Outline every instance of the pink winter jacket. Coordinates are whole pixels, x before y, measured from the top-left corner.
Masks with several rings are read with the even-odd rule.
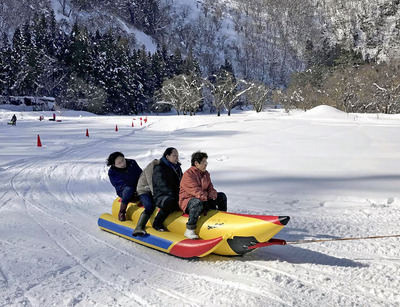
[[[202,201],[206,201],[210,199],[217,199],[217,192],[214,188],[208,171],[202,172],[194,166],[191,166],[183,175],[180,184],[179,203],[179,207],[184,213],[188,204],[188,203],[191,198],[197,198]]]

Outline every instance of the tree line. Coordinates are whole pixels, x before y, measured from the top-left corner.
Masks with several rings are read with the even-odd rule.
[[[162,44],[153,55],[143,47],[139,50],[131,49],[127,37],[113,35],[111,30],[104,33],[93,32],[75,22],[69,35],[60,29],[53,14],[48,17],[36,14],[31,23],[25,23],[23,27],[16,29],[11,41],[4,34],[0,54],[0,94],[6,96],[51,96],[56,98],[57,105],[64,108],[84,110],[100,114],[110,113],[121,114],[135,114],[149,110],[160,112],[173,106],[179,114],[193,114],[202,109],[206,101],[212,104],[219,116],[222,108],[226,108],[229,112],[239,101],[240,96],[251,89],[255,84],[236,79],[231,64],[227,61],[213,75],[203,78],[197,61],[190,50],[184,59],[178,48],[172,53]],[[206,99],[207,94],[210,98]]]
[[[267,103],[276,105],[281,104],[288,110],[292,108],[301,108],[306,110],[321,104],[330,105],[348,112],[373,112],[400,113],[400,76],[398,63],[379,63],[372,60],[366,61],[358,54],[338,47],[332,52],[320,54],[312,52],[305,70],[292,73],[287,88],[273,88],[260,81],[246,79],[237,79],[231,63],[227,60],[218,68],[209,71],[205,77],[192,49],[183,57],[178,47],[172,52],[163,44],[152,54],[143,47],[137,50],[131,48],[132,42],[125,36],[117,35],[111,30],[102,33],[99,31],[93,32],[76,22],[69,33],[62,30],[51,12],[48,16],[35,14],[31,22],[27,22],[21,27],[16,29],[11,39],[4,34],[0,43],[0,95],[9,96],[51,96],[56,98],[57,105],[63,108],[83,110],[99,114],[135,114],[146,111],[162,112],[173,107],[179,114],[195,114],[206,106],[219,115],[224,108],[229,114],[236,105],[250,104],[259,113]]]
[[[323,65],[319,63],[311,65],[304,71],[292,74],[290,83],[285,90],[275,91],[273,99],[277,101],[281,101],[286,109],[299,108],[305,111],[319,105],[328,105],[347,112],[377,113],[394,114],[400,113],[400,61],[394,60],[387,62],[365,61],[359,53],[344,50],[338,46],[336,54],[330,63],[328,62]]]
[[[23,27],[16,29],[11,41],[4,34],[0,52],[0,95],[16,95],[49,96],[56,97],[57,104],[61,107],[86,110],[101,114],[108,113],[127,114],[140,112],[149,108],[154,92],[158,90],[164,80],[184,71],[188,63],[182,57],[178,49],[171,55],[163,45],[154,54],[150,54],[144,47],[139,50],[131,50],[127,38],[120,36],[115,36],[111,30],[105,33],[97,31],[93,33],[76,23],[69,34],[62,31],[57,24],[53,13],[47,19],[45,15],[35,15],[31,23],[25,23]]]

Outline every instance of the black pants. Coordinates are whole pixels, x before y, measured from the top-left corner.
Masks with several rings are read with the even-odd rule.
[[[204,211],[212,210],[227,211],[227,198],[225,194],[221,192],[218,192],[217,200],[210,200],[203,202],[197,198],[193,198],[189,200],[186,210],[186,212],[189,216],[188,221],[186,225],[188,229],[196,229],[196,225],[200,214]]]
[[[154,224],[153,226],[160,228],[163,226],[163,222],[165,221],[169,214],[170,214],[175,211],[179,210],[178,200],[172,197],[166,197],[163,201],[159,202],[158,206],[159,206],[160,209],[157,215],[154,220]]]
[[[205,202],[203,202],[203,207],[204,211],[212,210],[227,211],[227,199],[226,195],[222,192],[219,192],[218,191],[216,200],[211,200],[211,199]]]

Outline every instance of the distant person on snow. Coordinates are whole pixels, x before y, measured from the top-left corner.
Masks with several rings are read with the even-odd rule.
[[[11,117],[10,123],[15,126],[16,124],[17,118],[15,114],[13,114],[12,119]]]
[[[118,196],[122,199],[121,201],[120,210],[117,218],[121,221],[126,221],[126,212],[127,206],[129,202],[134,200],[137,198],[137,194],[136,189],[139,178],[142,172],[142,170],[134,159],[125,159],[124,155],[120,152],[115,152],[110,154],[107,160],[107,166],[110,166],[108,173],[109,178],[111,183],[114,187]]]
[[[148,234],[144,229],[146,224],[149,219],[155,208],[153,197],[153,183],[152,179],[154,167],[159,164],[159,160],[155,158],[152,162],[147,165],[140,176],[137,186],[137,193],[139,196],[141,202],[145,209],[142,213],[139,218],[138,223],[132,235],[135,236],[142,236]]]
[[[153,223],[153,228],[159,231],[167,231],[163,223],[171,212],[179,210],[178,202],[179,200],[179,186],[182,176],[181,164],[179,162],[179,153],[175,148],[170,147],[165,150],[159,164],[154,167],[153,176],[153,194],[155,205],[160,209]]]
[[[208,156],[205,152],[198,151],[193,153],[191,159],[191,166],[183,175],[180,186],[179,201],[179,206],[181,210],[189,215],[188,221],[186,225],[186,229],[184,236],[190,239],[197,239],[198,237],[195,231],[200,214],[204,211],[215,209],[222,211],[227,211],[227,198],[225,194],[221,192],[217,192],[214,188],[209,173],[206,169],[208,164],[207,160]]]

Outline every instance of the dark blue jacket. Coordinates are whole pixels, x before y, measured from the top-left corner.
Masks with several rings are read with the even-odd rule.
[[[124,169],[116,168],[115,166],[111,166],[108,172],[109,178],[112,184],[115,188],[116,192],[119,197],[122,197],[122,192],[125,187],[131,187],[136,190],[137,183],[141,174],[142,170],[134,159],[126,159],[126,166]]]

